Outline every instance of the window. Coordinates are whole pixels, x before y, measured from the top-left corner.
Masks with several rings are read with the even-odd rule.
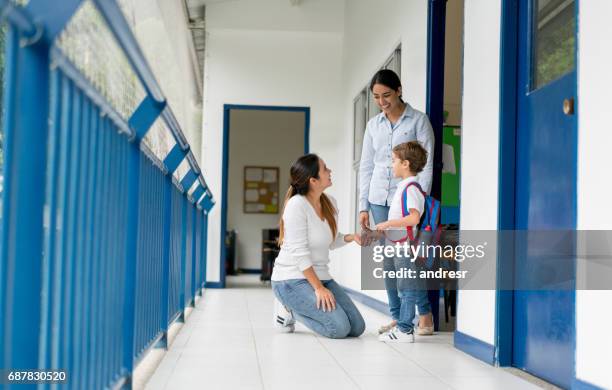
[[[354,225],[356,231],[360,231],[359,218],[359,167],[365,130],[368,120],[378,114],[380,110],[374,101],[371,94],[368,80],[368,85],[355,97],[354,102],[353,122],[354,126],[353,167],[355,178],[355,216]],[[384,63],[380,69],[388,69],[392,70],[401,77],[401,47],[400,45]]]

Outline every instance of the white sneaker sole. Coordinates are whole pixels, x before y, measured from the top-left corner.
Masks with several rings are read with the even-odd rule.
[[[414,343],[415,341],[414,334],[406,335],[408,336],[397,337],[395,334],[391,333],[386,333],[379,336],[379,341],[385,342],[388,343]]]

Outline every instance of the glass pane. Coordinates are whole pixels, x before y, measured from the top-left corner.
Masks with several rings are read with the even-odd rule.
[[[389,69],[395,72],[398,76],[401,75],[401,50],[399,47],[387,61],[383,67],[383,69]]]
[[[367,118],[368,120],[373,117],[380,113],[381,111],[375,102],[372,93],[368,87],[367,96],[368,94],[367,101]]]
[[[366,92],[364,89],[359,95],[356,99],[354,103],[354,146],[353,161],[359,161],[361,157],[362,148],[363,140],[363,136],[365,132],[365,128],[367,123],[366,112]]]
[[[574,70],[575,66],[575,48],[576,44],[575,37],[576,21],[575,0],[534,0],[534,11],[533,64],[532,89],[536,89]]]

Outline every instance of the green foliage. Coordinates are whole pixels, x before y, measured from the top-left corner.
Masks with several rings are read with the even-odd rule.
[[[569,7],[564,12],[537,32],[537,39],[536,56],[537,60],[535,80],[535,88],[540,87],[562,76],[575,68],[575,18],[573,15],[574,7]]]

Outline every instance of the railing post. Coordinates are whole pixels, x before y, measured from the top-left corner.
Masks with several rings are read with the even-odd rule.
[[[181,312],[178,321],[183,323],[185,320],[185,295],[186,273],[186,253],[187,219],[187,202],[186,198],[181,198],[181,216],[182,214],[181,223],[181,281],[179,293],[179,305]]]
[[[42,41],[20,48],[20,34],[14,26],[9,25],[7,44],[7,82],[4,119],[5,150],[2,233],[1,273],[2,321],[3,356],[0,360],[0,366],[21,369],[38,368],[42,277],[42,258],[44,231],[43,214],[45,191],[49,106],[49,47]]]
[[[202,252],[201,257],[201,271],[202,273],[200,289],[202,290],[205,286],[207,274],[206,275],[207,267],[206,269],[207,263],[207,247],[208,241],[207,243],[208,233],[208,211],[202,210],[203,215],[202,216],[202,221],[201,238],[202,242],[201,249]],[[203,292],[201,295],[203,296]]]
[[[172,173],[169,173],[164,179],[164,215],[163,220],[164,222],[162,262],[162,299],[161,310],[162,312],[160,325],[163,332],[163,335],[156,347],[167,349],[168,345],[169,308],[169,288],[170,266],[170,248],[172,221]]]
[[[195,308],[195,301],[197,288],[196,283],[196,257],[197,259],[196,250],[197,246],[196,243],[199,238],[198,238],[196,234],[197,230],[197,224],[196,220],[197,216],[197,208],[195,204],[190,205],[191,209],[192,217],[192,227],[191,225],[192,232],[191,236],[192,238],[191,243],[192,247],[191,254],[192,269],[191,276],[191,293],[192,297],[191,306]]]
[[[165,107],[165,103],[159,103],[148,95],[143,100],[128,121],[129,127],[134,131],[135,137],[130,144],[128,155],[128,208],[126,225],[128,234],[126,241],[125,262],[125,285],[123,335],[123,360],[124,374],[127,378],[123,387],[128,388],[132,387],[131,377],[133,372],[134,358],[135,310],[137,245],[139,224],[139,198],[140,176],[140,142]]]

